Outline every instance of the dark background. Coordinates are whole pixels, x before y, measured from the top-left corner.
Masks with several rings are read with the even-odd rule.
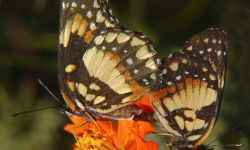
[[[59,0],[0,0],[0,150],[10,150],[14,149],[23,150],[39,150],[70,149],[71,145],[74,141],[74,137],[63,131],[63,127],[68,121],[67,117],[60,114],[53,109],[33,113],[15,118],[11,117],[12,113],[53,105],[56,103],[37,82],[38,77],[62,100],[58,89],[56,63],[57,59],[59,4]],[[237,149],[234,147],[224,147],[220,145],[235,144],[245,144],[240,148],[246,150],[250,149],[250,87],[250,16],[250,1],[246,0],[180,0],[176,1],[170,0],[110,0],[114,13],[122,23],[132,29],[140,31],[144,33],[153,40],[155,46],[159,51],[161,56],[165,56],[171,52],[180,49],[188,37],[209,27],[218,27],[223,29],[227,32],[230,43],[230,49],[228,55],[228,67],[226,85],[219,119],[214,130],[206,141],[209,143],[212,139],[219,138],[212,145],[218,145],[214,149]],[[160,149],[164,147],[163,138],[158,136],[157,139],[161,144]]]

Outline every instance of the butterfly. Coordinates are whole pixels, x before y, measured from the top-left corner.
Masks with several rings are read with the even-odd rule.
[[[161,62],[150,40],[143,34],[129,29],[120,24],[117,19],[113,16],[107,0],[61,0],[60,17],[60,29],[58,59],[58,74],[60,91],[67,105],[67,114],[82,116],[88,119],[99,117],[106,117],[115,119],[119,119],[123,118],[128,119],[140,114],[141,110],[134,106],[129,105],[136,101],[151,90],[151,87],[155,86],[159,81],[155,72],[159,67]]]
[[[162,65],[160,66],[161,72],[162,80],[154,92],[149,95],[156,114],[158,123],[162,126],[164,133],[170,136],[172,141],[169,143],[169,147],[175,147],[180,150],[199,150],[210,149],[200,144],[207,138],[214,126],[218,117],[219,111],[224,85],[226,70],[226,56],[228,47],[226,33],[222,30],[215,28],[210,28],[197,34],[190,38],[185,44],[182,50],[178,51],[166,58],[162,60]]]

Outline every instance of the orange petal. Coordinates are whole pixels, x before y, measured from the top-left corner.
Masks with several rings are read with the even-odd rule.
[[[149,112],[153,112],[154,111],[148,95],[147,95],[143,97],[139,100],[133,103],[132,105],[134,105],[140,108],[140,110],[141,108],[143,113]]]

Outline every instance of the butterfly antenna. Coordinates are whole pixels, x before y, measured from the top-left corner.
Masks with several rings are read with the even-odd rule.
[[[58,108],[60,106],[47,106],[49,107],[45,107],[31,110],[27,111],[25,111],[17,113],[12,114],[13,117],[19,116],[25,114],[33,112],[37,112],[43,110],[54,108]]]
[[[52,106],[49,106],[41,108],[31,110],[27,111],[25,111],[17,113],[12,114],[13,118],[14,117],[25,114],[33,112],[37,112],[43,110],[54,108],[60,108],[60,106],[56,105]],[[53,97],[57,102],[63,105],[63,103],[55,96],[43,82],[39,79],[38,78],[38,83]]]
[[[61,104],[63,103],[50,91],[50,89],[39,79],[38,78],[38,83],[52,96],[55,100]]]

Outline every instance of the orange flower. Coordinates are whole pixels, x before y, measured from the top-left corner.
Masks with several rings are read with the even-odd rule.
[[[69,132],[75,136],[77,142],[73,146],[73,150],[114,150],[157,150],[157,144],[152,141],[145,141],[144,138],[146,135],[152,133],[154,130],[153,126],[148,122],[141,121],[123,120],[119,120],[117,127],[111,120],[107,119],[101,118],[95,121],[96,122],[92,121],[85,124],[86,120],[84,118],[76,117],[70,117],[72,124],[67,124],[64,128],[65,131]],[[134,105],[142,109],[144,113],[153,111],[151,105],[147,96],[144,96],[141,100],[137,101]]]

